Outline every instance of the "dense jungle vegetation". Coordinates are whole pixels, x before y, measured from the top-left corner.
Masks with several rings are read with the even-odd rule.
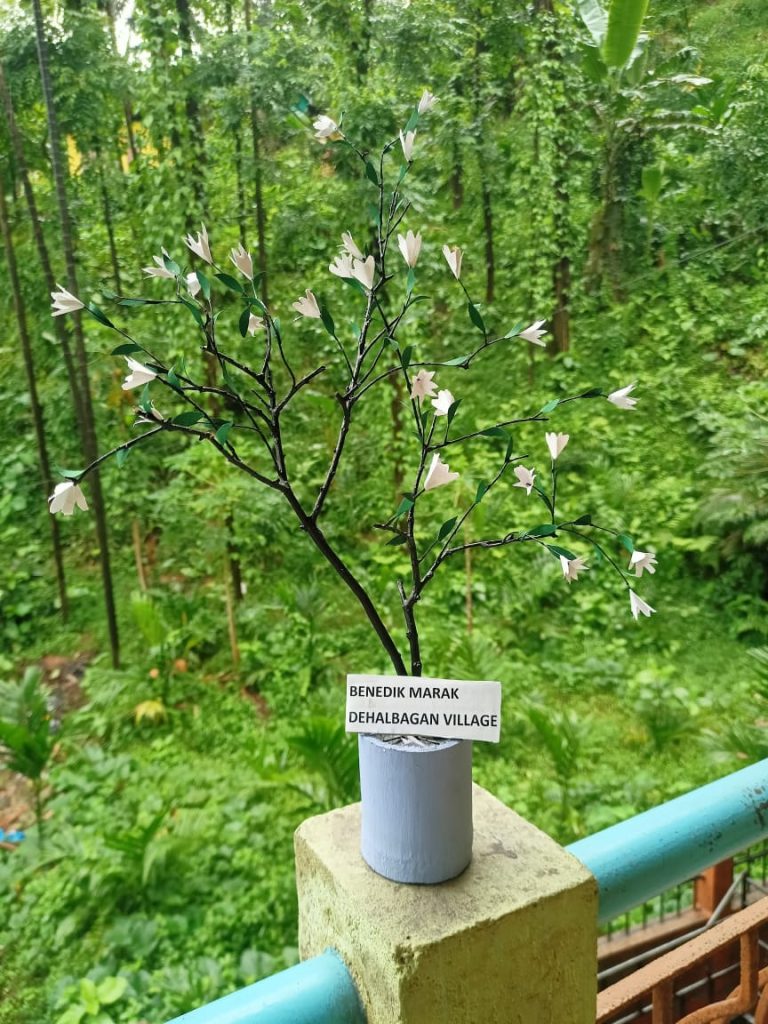
[[[401,226],[423,234],[416,289],[424,295],[402,333],[415,361],[438,361],[438,384],[462,399],[455,422],[463,434],[530,414],[594,387],[611,393],[637,380],[631,411],[598,400],[572,402],[512,431],[511,444],[548,478],[544,428],[571,435],[559,462],[558,507],[571,521],[586,513],[658,556],[658,572],[637,584],[656,614],[634,622],[622,584],[606,559],[578,541],[591,570],[569,585],[543,545],[474,549],[448,561],[418,608],[425,675],[503,682],[502,742],[476,745],[475,780],[565,843],[768,754],[768,357],[768,10],[760,0],[651,0],[639,48],[618,68],[606,68],[595,40],[602,14],[597,0],[461,0],[1,0],[0,5],[0,216],[4,224],[0,297],[0,722],[24,722],[37,739],[14,761],[9,730],[0,737],[0,1024],[162,1021],[296,960],[292,833],[304,816],[357,799],[356,744],[343,734],[344,674],[393,669],[363,613],[277,494],[230,467],[212,445],[171,433],[102,465],[101,506],[92,475],[83,483],[91,510],[54,518],[45,500],[63,475],[135,436],[137,392],[120,387],[127,371],[114,334],[94,315],[50,317],[50,292],[58,282],[174,365],[229,385],[202,353],[198,325],[187,306],[123,301],[174,295],[173,283],[141,273],[164,248],[185,272],[206,270],[182,240],[205,224],[221,269],[236,275],[225,253],[240,242],[252,253],[261,298],[282,317],[286,348],[302,375],[323,360],[333,369],[304,388],[291,407],[287,453],[297,488],[317,489],[337,439],[342,358],[323,320],[295,319],[291,304],[311,287],[331,311],[343,345],[361,314],[360,294],[326,270],[347,230],[366,248],[374,234],[376,183],[343,143],[314,138],[312,121],[329,114],[364,152],[397,137],[426,87],[439,101],[419,122],[412,165],[401,187],[411,205]],[[411,487],[417,457],[408,394],[397,375],[370,389],[329,495],[323,527],[367,587],[401,649],[407,646],[395,579],[408,571],[408,554],[379,530]],[[425,536],[465,510],[497,465],[508,439],[490,435],[451,457],[460,480],[432,494]],[[507,479],[492,491],[462,528],[465,543],[549,521],[545,508]],[[456,362],[479,342],[477,323],[440,250],[446,243],[464,249],[462,276],[476,312],[496,335],[543,318],[549,331],[546,350],[514,336],[465,370]],[[258,362],[264,339],[240,333],[237,295],[215,279],[219,330],[242,360]],[[51,90],[46,104],[37,57],[44,35]],[[68,216],[62,218],[51,157],[59,155]],[[165,413],[182,411],[173,393],[154,394]],[[393,254],[401,292],[408,268]],[[605,548],[626,567],[621,544]],[[400,142],[388,173],[398,176]]]

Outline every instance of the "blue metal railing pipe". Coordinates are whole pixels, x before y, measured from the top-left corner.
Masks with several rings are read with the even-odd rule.
[[[344,962],[331,950],[174,1019],[168,1024],[365,1024],[365,1018],[355,985]]]
[[[705,868],[725,859],[768,836],[768,763],[767,759],[571,844],[566,848],[595,875],[599,888],[599,920],[605,922],[669,888],[695,876]]]

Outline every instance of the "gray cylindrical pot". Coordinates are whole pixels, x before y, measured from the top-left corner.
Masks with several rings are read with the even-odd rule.
[[[361,854],[374,871],[394,881],[405,883],[435,884],[456,877],[469,865],[472,854],[472,741],[448,740],[429,747],[387,744],[375,736],[360,734],[359,753],[362,806]]]

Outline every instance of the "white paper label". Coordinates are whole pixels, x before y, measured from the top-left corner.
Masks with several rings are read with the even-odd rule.
[[[364,675],[347,675],[346,731],[356,733],[430,736],[451,739],[467,739],[498,742],[500,729],[501,686],[499,682],[446,680],[423,677]]]

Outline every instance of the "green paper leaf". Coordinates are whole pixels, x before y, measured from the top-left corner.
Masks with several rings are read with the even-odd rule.
[[[138,407],[142,412],[149,413],[152,407],[152,403],[149,388],[149,384],[145,384],[141,391],[138,403]]]
[[[455,516],[444,522],[440,528],[437,537],[438,541],[444,540],[452,531],[459,517]]]
[[[460,357],[456,357],[447,361],[439,362],[432,365],[451,366],[460,366],[465,364],[469,358],[468,354]]]
[[[248,326],[251,314],[250,306],[246,306],[240,315],[238,325],[240,334],[244,339],[248,333]]]
[[[242,294],[244,291],[242,284],[235,278],[231,275],[221,272],[223,273],[216,273],[214,276],[228,288],[233,291]]]
[[[560,403],[560,399],[556,398],[546,403],[541,409],[540,412],[542,414],[551,413]]]
[[[504,336],[505,340],[519,335],[520,331],[524,329],[524,322],[518,322],[515,326],[508,331]]]
[[[406,288],[408,294],[412,293],[416,282],[415,269],[410,267],[407,275]]]
[[[402,164],[399,171],[397,182],[398,187],[402,182],[408,172],[409,168],[409,164]]]
[[[510,436],[509,431],[499,426],[496,426],[484,429],[480,432],[481,436],[492,437],[499,437],[508,440]]]
[[[446,427],[450,427],[451,424],[458,410],[460,404],[462,400],[457,398],[450,406],[447,413],[447,420]]]
[[[210,282],[207,276],[201,271],[196,271],[196,277],[200,285],[204,297],[206,301],[209,301],[211,296],[211,291]]]
[[[577,557],[575,554],[568,549],[563,548],[553,545],[549,544],[545,545],[555,558],[559,559],[561,556],[571,560]]]
[[[482,483],[478,484],[476,495],[474,501],[475,504],[479,504],[482,499],[489,489],[490,485],[487,483]]]
[[[199,326],[203,327],[203,317],[198,307],[194,303],[182,296],[181,295],[180,300],[191,313],[193,317]]]
[[[571,525],[577,526],[588,525],[592,525],[592,518],[590,514],[585,514],[572,521]]]
[[[163,256],[163,262],[165,269],[177,277],[181,275],[181,269],[178,263],[169,257],[164,255]]]
[[[387,542],[386,546],[396,546],[401,545],[407,543],[408,537],[404,534],[398,534]]]
[[[98,306],[90,302],[85,304],[85,307],[95,319],[104,325],[113,328],[114,325]]]
[[[470,319],[474,326],[480,330],[484,335],[486,332],[484,321],[477,307],[471,302],[471,301],[467,301],[467,309]]]
[[[56,472],[63,477],[67,479],[77,479],[82,474],[82,470],[76,470],[56,467]]]
[[[365,172],[367,177],[374,185],[379,186],[379,179],[376,171],[373,165],[370,161],[366,161],[365,168]],[[378,219],[378,209],[375,217]]]
[[[154,304],[163,304],[162,300],[157,300],[129,297],[120,299],[116,304],[122,307],[136,307]]]
[[[215,439],[222,446],[226,444],[230,432],[234,425],[232,422],[226,421],[216,430]]]
[[[634,544],[632,539],[627,535],[622,534],[617,537],[617,539],[625,548],[631,555],[635,549]]]
[[[544,490],[538,483],[534,483],[534,488],[539,495],[541,496],[545,503],[547,508],[551,513],[553,510],[553,506],[549,496]]]
[[[401,354],[401,360],[402,366],[406,369],[409,367],[411,360],[413,349],[410,345],[405,348]]]
[[[325,306],[321,306],[320,309],[322,323],[329,335],[335,338],[336,336],[334,321],[330,313]]]
[[[171,367],[168,372],[166,378],[169,385],[177,391],[181,390],[181,383],[173,367]]]
[[[527,536],[538,537],[550,536],[556,533],[556,528],[555,524],[543,524],[535,527],[525,532]]]
[[[197,411],[193,410],[176,415],[171,421],[173,424],[183,426],[192,426],[202,419],[202,414]]]
[[[398,519],[409,512],[414,506],[415,502],[409,497],[404,497],[395,512],[392,518],[394,520]]]
[[[418,123],[420,115],[419,116],[418,107],[415,107],[410,116],[403,131],[404,136],[410,131],[414,130]]]
[[[130,449],[122,447],[116,450],[115,455],[115,460],[118,468],[122,468],[126,461],[130,453]]]
[[[600,397],[604,395],[604,392],[599,388],[593,388],[580,394],[579,398],[589,398]]]
[[[136,352],[144,351],[137,343],[126,343],[118,346],[111,351],[111,355],[117,356],[122,355],[127,355]]]

